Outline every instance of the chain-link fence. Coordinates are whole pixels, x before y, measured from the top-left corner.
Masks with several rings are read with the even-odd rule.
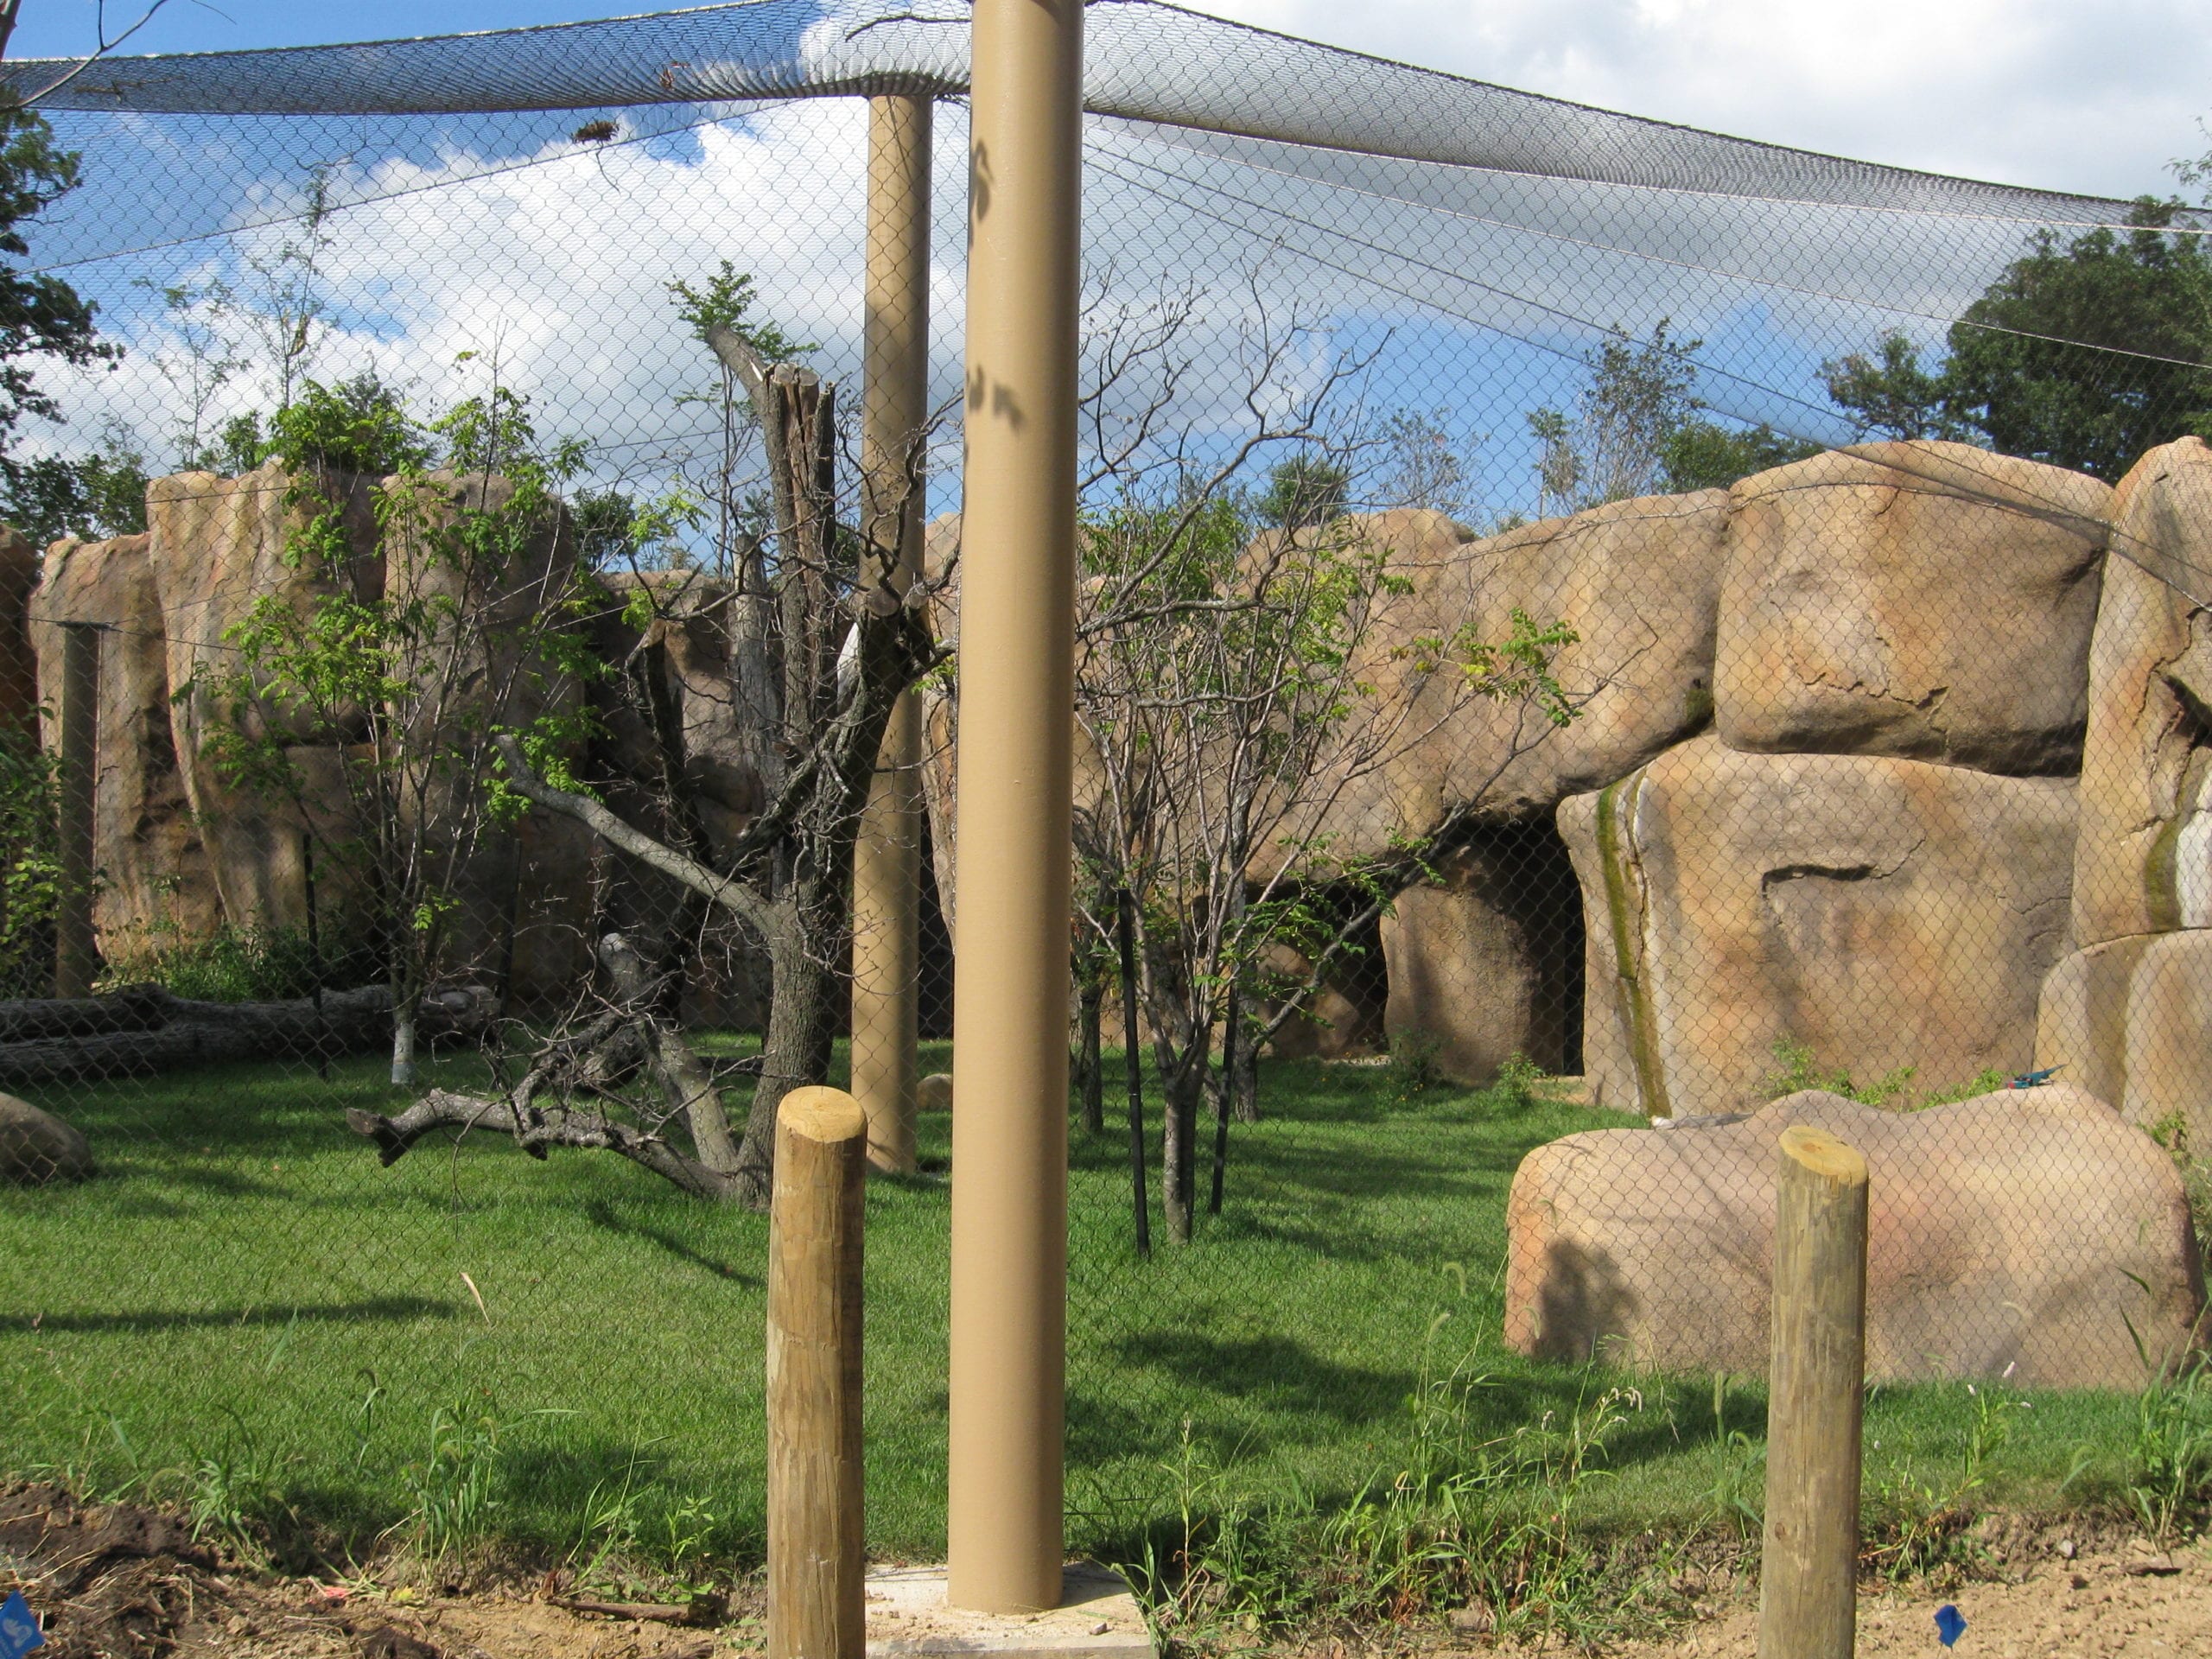
[[[1323,1482],[1354,1479],[1410,1382],[1443,1285],[1546,1377],[1585,1361],[1745,1373],[1762,1367],[1775,1130],[1815,1121],[1862,1146],[1874,1170],[1872,1349],[1883,1374],[2122,1387],[2194,1337],[2202,1288],[2190,1210],[2208,1107],[2207,545],[2212,276],[2199,215],[1902,172],[1634,120],[1253,32],[1159,4],[1093,4],[1086,75],[1069,1440],[1074,1505],[1109,1520],[1190,1435]],[[671,1541],[757,1527],[766,1118],[792,1083],[849,1080],[872,1109],[870,1498],[883,1548],[933,1548],[942,1451],[964,245],[969,198],[963,9],[834,10],[772,0],[622,22],[387,45],[92,63],[11,120],[9,303],[0,750],[6,857],[0,1084],[42,1107],[0,1143],[29,1183],[0,1205],[0,1351],[15,1464],[101,1476],[213,1466],[342,1522],[426,1524],[458,1436],[509,1437],[523,1530],[662,1468]],[[9,65],[18,98],[67,66]]]

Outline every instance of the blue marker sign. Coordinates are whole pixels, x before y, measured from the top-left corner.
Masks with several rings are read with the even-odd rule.
[[[45,1637],[37,1618],[20,1592],[14,1592],[0,1605],[0,1659],[20,1659],[45,1644]]]
[[[1967,1621],[1955,1605],[1946,1604],[1936,1611],[1935,1619],[1941,1644],[1947,1649],[1953,1647],[1967,1628]]]

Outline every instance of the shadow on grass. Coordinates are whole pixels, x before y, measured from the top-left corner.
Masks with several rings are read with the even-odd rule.
[[[759,1289],[764,1282],[759,1275],[743,1271],[728,1262],[709,1255],[664,1229],[622,1217],[605,1199],[593,1198],[583,1204],[581,1213],[588,1224],[607,1232],[652,1244],[673,1257],[722,1280]]]
[[[147,1310],[124,1313],[18,1314],[3,1321],[47,1332],[98,1333],[118,1332],[149,1333],[183,1330],[283,1326],[297,1323],[316,1324],[400,1323],[430,1319],[456,1319],[467,1311],[459,1302],[417,1296],[386,1296],[347,1302],[304,1306],[257,1306],[171,1311]]]

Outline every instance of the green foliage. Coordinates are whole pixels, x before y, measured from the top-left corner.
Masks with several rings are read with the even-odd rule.
[[[9,450],[19,421],[27,414],[60,421],[62,413],[51,397],[39,388],[26,359],[44,357],[79,367],[119,357],[119,348],[95,339],[94,308],[59,276],[26,274],[16,262],[29,256],[22,226],[75,189],[79,179],[79,156],[55,147],[49,124],[35,111],[0,108],[0,472],[12,476],[18,464]]]
[[[1986,1560],[1988,1553],[1970,1530],[1981,1512],[1981,1493],[1989,1478],[1992,1463],[2008,1441],[2018,1414],[2031,1408],[2027,1401],[1972,1383],[1965,1386],[1974,1403],[1962,1459],[1939,1476],[1916,1468],[1909,1454],[1877,1482],[1866,1508],[1872,1515],[1861,1563],[1891,1582],[1928,1581],[1939,1589],[1951,1587]]]
[[[1874,356],[1859,352],[1822,363],[1821,376],[1832,402],[1853,415],[1871,435],[1904,439],[1969,440],[1976,435],[1947,408],[1944,378],[1922,367],[1918,346],[1902,332],[1891,331],[1878,343]]]
[[[241,471],[273,456],[296,472],[321,467],[374,477],[422,469],[431,461],[433,451],[423,430],[407,413],[399,393],[370,371],[330,384],[305,380],[296,400],[271,416],[266,438],[260,438],[257,417],[248,415],[233,421],[224,430],[228,461],[251,459]]]
[[[40,747],[35,731],[0,728],[0,996],[20,997],[50,995],[53,986],[55,918],[62,887],[58,843],[59,758]]]
[[[737,271],[726,257],[702,284],[695,285],[680,279],[665,283],[678,315],[702,342],[715,324],[728,327],[769,363],[791,361],[812,353],[817,346],[785,334],[773,321],[747,321],[758,299],[754,277]]]
[[[221,1003],[306,998],[319,987],[340,989],[374,979],[378,969],[364,929],[342,925],[320,930],[324,938],[340,942],[334,951],[317,949],[303,930],[225,926],[207,937],[187,938],[173,927],[157,931],[147,948],[135,953],[119,953],[108,962],[102,982],[105,990],[143,982],[158,984],[181,998]]]
[[[462,1561],[492,1538],[506,1497],[507,1476],[500,1440],[503,1424],[489,1409],[465,1405],[434,1409],[429,1423],[423,1458],[407,1467],[404,1478],[411,1501],[406,1517],[394,1531],[410,1554],[427,1567],[447,1567]]]
[[[1977,1097],[2003,1089],[2008,1081],[2005,1072],[1993,1066],[1962,1082],[1915,1097],[1910,1087],[1919,1068],[1910,1065],[1897,1067],[1872,1083],[1859,1085],[1843,1068],[1823,1069],[1810,1046],[1789,1035],[1777,1039],[1771,1050],[1779,1068],[1764,1081],[1764,1097],[1770,1100],[1805,1090],[1822,1090],[1866,1104],[1904,1111],[1918,1110]]]
[[[1267,488],[1253,504],[1253,512],[1261,524],[1287,530],[1300,530],[1320,526],[1343,515],[1346,506],[1351,477],[1349,468],[1319,454],[1300,454],[1279,462],[1268,470]]]
[[[327,746],[340,757],[341,812],[304,813],[311,823],[337,817],[354,826],[346,837],[324,841],[321,856],[350,870],[381,907],[362,931],[383,943],[394,994],[404,1003],[428,980],[454,910],[452,884],[487,817],[514,815],[522,805],[500,778],[491,739],[513,730],[549,756],[582,734],[580,715],[539,711],[563,707],[549,690],[597,671],[580,631],[563,626],[582,602],[570,580],[574,548],[554,549],[547,601],[517,609],[494,601],[536,556],[558,518],[560,489],[583,465],[580,444],[540,444],[524,398],[497,382],[421,429],[381,384],[363,378],[330,388],[308,383],[303,397],[276,418],[277,450],[301,472],[289,499],[301,520],[287,538],[286,558],[324,577],[311,599],[264,594],[225,636],[237,653],[200,682],[227,712],[206,747],[232,784],[297,807],[312,806],[291,747],[305,741]],[[378,525],[393,570],[380,594],[358,591],[351,577],[354,546],[339,505],[324,495],[315,471],[320,463],[396,474],[377,497]],[[480,497],[422,470],[437,448],[457,474],[499,480]],[[282,734],[252,714],[259,707],[283,711]],[[473,665],[502,664],[496,678]]]
[[[1209,1456],[1186,1427],[1179,1455],[1165,1469],[1175,1501],[1166,1553],[1150,1546],[1138,1580],[1156,1629],[1182,1651],[1244,1647],[1319,1625],[1404,1621],[1450,1608],[1480,1608],[1498,1637],[1582,1645],[1654,1624],[1667,1598],[1664,1553],[1636,1555],[1609,1546],[1582,1518],[1618,1444],[1642,1428],[1646,1399],[1637,1389],[1613,1388],[1580,1394],[1568,1408],[1496,1435],[1477,1405],[1497,1383],[1473,1368],[1477,1349],[1445,1370],[1433,1363],[1434,1344],[1449,1315],[1433,1320],[1406,1413],[1405,1449],[1347,1499],[1325,1503],[1306,1491],[1256,1503],[1238,1491],[1230,1470]]]
[[[2212,1360],[2199,1351],[2188,1356],[2171,1371],[2153,1367],[2151,1379],[2138,1396],[2136,1418],[2125,1486],[2130,1506],[2149,1537],[2163,1548],[2202,1529],[2212,1510]]]
[[[2181,1177],[2201,1259],[2212,1260],[2212,1168],[2196,1154],[2190,1140],[2188,1113],[2178,1106],[2145,1127],[2148,1134],[2169,1154]]]
[[[148,476],[145,460],[122,434],[115,433],[104,448],[74,461],[45,455],[0,465],[0,517],[41,547],[68,535],[91,541],[142,532],[147,528],[145,498]]]
[[[1948,333],[1948,357],[1937,371],[1923,368],[1917,348],[1901,334],[1885,336],[1873,356],[1854,353],[1822,367],[1831,397],[1873,432],[1896,436],[1963,439],[2116,481],[2146,449],[2187,433],[2212,433],[2212,257],[2201,236],[2171,232],[2179,203],[2139,200],[2125,228],[2098,227],[2064,241],[2048,227],[2033,233],[2027,251],[1964,311]]]
[[[1694,395],[1697,372],[1694,354],[1703,341],[1670,338],[1670,320],[1661,319],[1646,341],[1611,337],[1585,358],[1588,376],[1572,416],[1557,408],[1539,408],[1527,417],[1531,435],[1538,441],[1539,514],[1580,512],[1615,500],[1650,493],[1659,486],[1669,443],[1700,408]]]
[[[1386,1072],[1392,1096],[1400,1103],[1408,1103],[1443,1085],[1447,1080],[1435,1059],[1442,1046],[1438,1039],[1421,1033],[1408,1032],[1392,1035],[1389,1045]]]
[[[1664,436],[1660,446],[1660,477],[1662,488],[1673,493],[1726,487],[1745,477],[1821,453],[1821,445],[1779,435],[1765,423],[1746,429],[1732,429],[1700,417],[1691,417]]]
[[[1494,1095],[1516,1110],[1527,1110],[1536,1105],[1541,1098],[1538,1091],[1548,1075],[1524,1052],[1516,1049],[1502,1065],[1492,1088]]]
[[[569,503],[581,561],[586,569],[603,569],[628,564],[638,551],[633,525],[639,509],[635,497],[618,488],[585,489],[576,492]]]

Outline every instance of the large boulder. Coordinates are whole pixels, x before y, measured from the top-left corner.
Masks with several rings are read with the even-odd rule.
[[[110,963],[126,964],[162,942],[205,938],[220,926],[224,914],[219,887],[188,793],[172,732],[171,692],[162,607],[148,560],[149,537],[141,534],[91,543],[67,538],[48,549],[29,624],[48,751],[59,751],[58,713],[63,698],[61,622],[100,623],[94,855],[102,879],[93,902],[100,952]]]
[[[1469,1084],[1487,1085],[1516,1052],[1553,1073],[1571,1070],[1567,1057],[1580,1044],[1580,997],[1584,963],[1574,944],[1573,913],[1581,902],[1563,847],[1545,825],[1491,834],[1439,860],[1435,880],[1402,892],[1381,922],[1380,941],[1387,973],[1386,1025],[1393,1053],[1423,1049],[1443,1075]]]
[[[69,1123],[12,1095],[0,1093],[0,1179],[21,1185],[42,1185],[54,1181],[85,1179],[96,1173],[88,1142],[83,1134]]]
[[[1719,735],[1741,750],[1891,755],[2018,773],[2070,772],[2082,757],[2089,639],[2096,617],[2112,491],[2093,477],[1957,443],[1896,442],[1826,453],[1744,479],[1733,486],[1713,682]]]
[[[2137,935],[2113,940],[2069,955],[2055,967],[2043,988],[2036,1065],[2061,1069],[2066,1078],[2113,1103],[2130,1122],[2154,1130],[2171,1145],[2177,1130],[2192,1156],[2212,1159],[2212,931],[2194,929],[2158,935]]]
[[[2212,615],[2199,602],[2212,578],[2212,448],[2191,436],[2149,452],[2120,483],[2115,496],[2113,547],[2089,656],[2088,739],[2081,779],[2081,819],[2075,864],[2073,927],[2077,944],[2087,947],[2131,936],[2212,925]]]
[[[2145,1380],[2138,1338],[2155,1366],[2168,1364],[2196,1342],[2204,1287],[2183,1185],[2171,1159],[2146,1136],[2087,1091],[2065,1084],[1998,1093],[1917,1113],[1890,1113],[1820,1091],[1789,1096],[1738,1122],[1580,1133],[1536,1148],[1521,1163],[1509,1197],[1506,1340],[1522,1353],[1575,1362],[1595,1357],[1644,1368],[1762,1374],[1768,1364],[1779,1135],[1793,1123],[1837,1135],[1865,1154],[1870,1171],[1866,1374],[1882,1381],[2005,1376],[2013,1386],[2134,1388]]]
[[[327,840],[346,838],[353,829],[340,756],[320,718],[278,699],[239,695],[235,630],[261,607],[279,607],[304,618],[317,601],[341,591],[366,601],[378,597],[383,583],[370,481],[347,474],[304,479],[273,461],[233,479],[194,471],[154,480],[148,486],[148,562],[162,615],[168,684],[180,694],[170,714],[179,777],[203,838],[226,920],[240,928],[299,929],[306,923],[310,828]],[[243,786],[224,759],[225,746],[238,736],[276,741],[297,787],[285,790]],[[340,868],[327,859],[314,874],[325,921],[346,915],[350,900]],[[302,554],[302,539],[313,520],[333,511],[340,552],[334,558]],[[358,709],[341,722],[346,740],[366,736],[366,714]]]
[[[1564,804],[1557,817],[1581,883],[1588,948],[1584,1061],[1594,1093],[1605,1104],[1657,1117],[1734,1110],[1757,1103],[1783,1040],[1808,1046],[1823,1067],[1841,1067],[1863,1082],[1910,1066],[1919,1089],[1955,1086],[1991,1068],[2021,1070],[2033,1058],[2038,995],[2046,973],[2065,947],[2075,804],[2070,779],[2007,777],[1910,760],[1872,757],[1743,754],[1707,736],[1678,747],[1606,790]]]
[[[1727,523],[1727,494],[1713,492],[1625,500],[1469,543],[1449,518],[1433,511],[1404,508],[1344,521],[1336,530],[1382,553],[1405,589],[1380,595],[1360,645],[1359,676],[1375,692],[1342,763],[1360,775],[1323,782],[1331,806],[1319,830],[1333,859],[1386,852],[1402,837],[1426,835],[1453,813],[1503,823],[1547,816],[1563,798],[1609,783],[1710,723],[1715,620]],[[1527,696],[1495,700],[1480,694],[1462,666],[1472,645],[1501,645],[1512,637],[1517,612],[1540,630],[1563,625],[1575,638],[1553,653],[1550,669],[1576,715],[1566,727],[1554,726]]]

